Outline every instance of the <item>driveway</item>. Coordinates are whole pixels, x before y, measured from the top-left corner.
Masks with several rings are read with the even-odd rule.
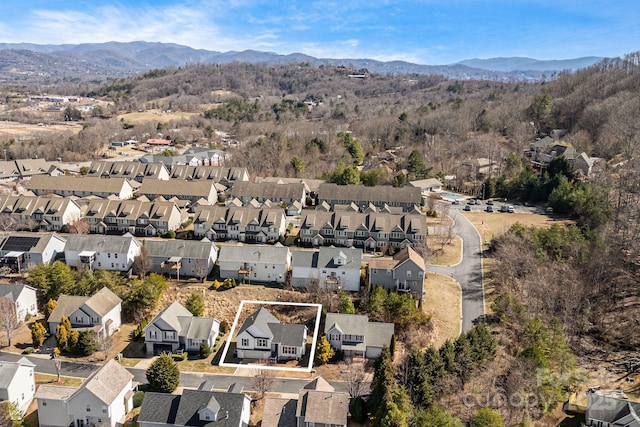
[[[439,266],[427,264],[427,270],[449,276],[460,284],[462,291],[462,332],[467,332],[472,328],[474,320],[485,314],[485,306],[483,282],[482,257],[482,242],[479,234],[468,218],[456,211],[452,211],[451,216],[455,223],[456,230],[463,243],[463,254],[461,262],[453,266]]]

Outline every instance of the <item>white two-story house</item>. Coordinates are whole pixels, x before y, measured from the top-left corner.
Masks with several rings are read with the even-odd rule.
[[[121,236],[101,235],[69,235],[64,249],[66,262],[69,266],[77,268],[80,265],[86,268],[93,269],[100,269],[125,272],[131,269],[134,259],[140,252],[140,247],[141,243],[130,234],[127,233]]]
[[[16,317],[18,322],[21,322],[25,320],[27,315],[33,316],[37,316],[37,306],[36,289],[30,286],[23,284],[0,284],[0,297],[6,297],[14,303]]]
[[[133,409],[133,396],[134,392],[133,375],[129,372],[116,361],[112,359],[92,374],[78,388],[44,384],[39,387],[36,396],[38,404],[39,427],[80,427],[103,426],[115,427],[124,424],[126,414]]]
[[[304,288],[309,286],[310,281],[315,281],[322,288],[337,290],[341,289],[356,292],[360,290],[360,286],[362,258],[362,250],[358,248],[348,248],[320,247],[318,251],[298,250],[292,252],[292,283],[295,288]]]
[[[363,315],[336,313],[327,313],[325,321],[325,328],[324,332],[327,339],[333,348],[344,353],[347,356],[365,357],[371,359],[375,358],[379,356],[384,346],[389,347],[394,333],[394,323],[369,322],[368,317]]]
[[[0,401],[8,400],[14,403],[23,413],[29,406],[35,394],[35,382],[34,371],[35,365],[24,357],[14,362],[0,361]]]

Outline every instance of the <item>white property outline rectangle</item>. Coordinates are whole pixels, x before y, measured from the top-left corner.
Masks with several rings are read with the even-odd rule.
[[[242,368],[254,368],[272,370],[280,370],[298,372],[311,372],[313,368],[313,364],[315,355],[316,344],[318,336],[322,311],[322,304],[273,301],[242,300],[239,307],[234,320],[231,331],[225,345],[219,366]],[[316,307],[317,311],[312,343],[309,358],[309,365],[305,368],[290,368],[266,365],[252,364],[245,364],[227,363],[225,362],[228,350],[235,334],[239,318],[245,304],[270,305],[275,306],[279,305],[288,306]]]

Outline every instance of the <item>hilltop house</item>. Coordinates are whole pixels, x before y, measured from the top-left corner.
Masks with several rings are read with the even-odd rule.
[[[310,285],[310,281],[315,281],[321,288],[340,289],[356,292],[360,290],[361,267],[363,258],[362,249],[348,248],[322,247],[315,251],[303,250],[292,250],[292,285],[297,288],[304,288]]]
[[[389,347],[394,333],[394,323],[369,322],[368,316],[362,315],[335,313],[327,313],[325,321],[325,328],[324,333],[332,347],[337,350],[344,352],[345,356],[350,356],[365,357],[371,359],[377,358],[380,354],[383,347]]]
[[[78,388],[72,387],[44,384],[39,387],[35,396],[38,403],[38,418],[40,427],[79,427],[102,426],[114,427],[124,425],[126,414],[133,409],[133,397],[135,386],[133,382],[133,375],[112,358],[104,365],[93,373]]]
[[[268,282],[285,283],[291,263],[291,253],[289,248],[278,243],[272,246],[262,245],[242,246],[222,245],[218,258],[218,262],[220,269],[220,276],[223,278],[232,278],[244,282]]]
[[[49,333],[54,336],[57,327],[61,322],[63,316],[67,317],[71,324],[72,328],[94,328],[97,333],[109,336],[119,330],[121,323],[121,299],[106,287],[100,290],[90,297],[84,296],[74,296],[62,295],[58,298],[56,307],[51,313],[47,320]]]
[[[348,392],[338,392],[322,377],[318,377],[304,386],[300,391],[297,399],[281,398],[266,398],[261,427],[302,427],[319,426],[346,427],[348,422],[349,404],[350,400]]]
[[[33,316],[37,316],[37,304],[36,289],[28,285],[22,284],[0,284],[0,297],[5,297],[12,301],[15,308],[16,319],[19,322],[25,321],[27,315]]]
[[[196,317],[178,302],[174,301],[157,315],[144,329],[146,352],[148,356],[165,352],[173,352],[179,349],[192,352],[199,351],[201,343],[205,342],[213,348],[220,329],[220,322],[214,318]]]
[[[216,392],[209,389],[206,381],[197,390],[183,389],[182,395],[150,392],[146,392],[137,420],[139,427],[170,427],[174,426],[187,427],[245,427],[249,425],[251,401],[250,395],[233,391],[233,386],[226,392]]]
[[[409,292],[417,298],[421,298],[423,294],[424,279],[426,270],[423,256],[409,246],[393,255],[392,259],[379,258],[371,259],[369,263],[369,286],[383,286],[387,291]]]
[[[295,359],[301,359],[306,353],[307,327],[303,325],[281,323],[278,319],[265,308],[262,307],[244,320],[236,336],[236,350],[238,359],[261,359],[277,361]]]
[[[81,265],[86,268],[93,269],[101,269],[126,272],[131,269],[134,259],[140,252],[140,247],[141,243],[130,234],[127,233],[122,236],[82,235],[69,235],[64,249],[66,262],[70,267],[77,267]]]
[[[24,357],[19,358],[16,362],[0,361],[0,401],[8,400],[12,402],[24,413],[30,405],[35,394],[36,387],[34,372],[35,365]]]

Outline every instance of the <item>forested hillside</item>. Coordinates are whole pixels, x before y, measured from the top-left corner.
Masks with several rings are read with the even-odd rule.
[[[108,102],[105,107],[82,115],[83,130],[74,136],[26,141],[5,141],[5,147],[12,157],[90,159],[109,141],[134,138],[140,141],[159,133],[170,138],[179,146],[216,141],[215,130],[228,132],[238,144],[227,149],[232,156],[229,166],[246,166],[252,175],[320,177],[339,183],[364,183],[368,185],[401,185],[408,180],[455,174],[457,188],[472,193],[484,187],[487,197],[502,197],[549,206],[557,216],[574,220],[576,225],[539,230],[517,225],[491,243],[492,270],[490,274],[492,311],[496,314],[498,350],[474,347],[479,337],[467,336],[438,350],[412,354],[414,364],[421,364],[423,357],[438,358],[446,367],[426,378],[403,377],[409,396],[398,393],[397,413],[410,398],[423,403],[424,399],[464,412],[446,398],[456,391],[497,385],[534,394],[538,399],[533,418],[544,415],[574,381],[540,385],[540,368],[565,375],[575,370],[574,352],[580,362],[601,362],[607,354],[619,352],[621,365],[626,351],[639,351],[640,282],[640,53],[635,53],[539,84],[455,81],[433,76],[388,76],[331,66],[245,64],[201,65],[159,70],[101,85],[69,83],[58,87],[3,87],[6,106],[0,118],[36,122],[42,118],[25,107],[17,93],[56,93],[75,94]],[[585,178],[574,173],[565,158],[556,158],[542,174],[528,166],[521,154],[538,138],[549,135],[553,129],[565,130],[563,140],[589,155],[601,158],[592,176]],[[168,122],[128,123],[117,114],[150,109],[192,112],[191,118]],[[476,158],[489,158],[499,165],[498,174],[479,182],[467,166]],[[503,408],[503,413],[514,424],[523,420],[518,408]],[[487,364],[492,375],[483,377]],[[427,415],[415,412],[416,419]]]

